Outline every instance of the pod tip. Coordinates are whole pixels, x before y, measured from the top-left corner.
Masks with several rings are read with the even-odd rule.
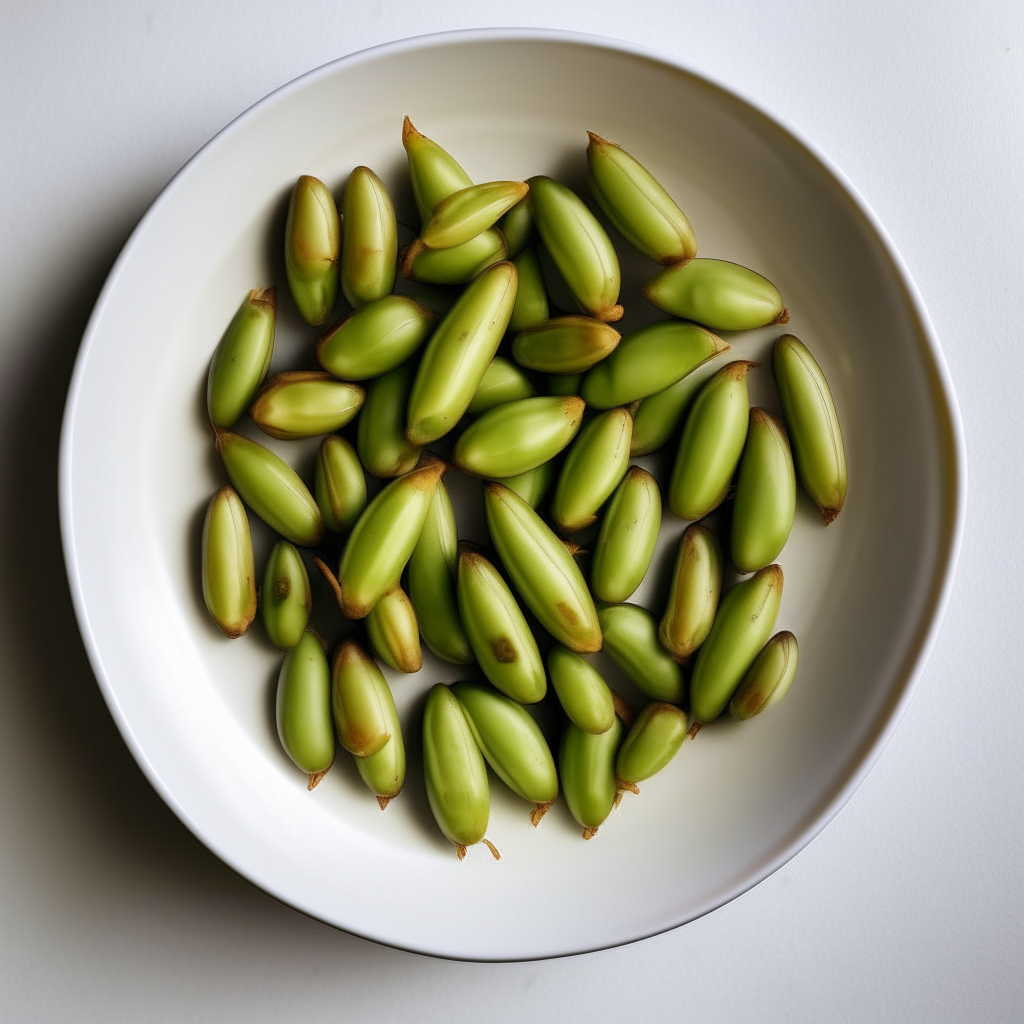
[[[419,256],[427,247],[421,238],[417,238],[402,250],[399,256],[402,276],[408,279],[413,279],[413,268],[416,260]]]
[[[621,320],[624,314],[624,310],[621,305],[616,304],[601,310],[593,313],[594,318],[605,323],[612,323]]]
[[[598,827],[584,827],[582,831],[582,839],[589,841],[598,833]]]
[[[631,706],[616,691],[612,690],[612,697],[615,714],[623,723],[627,728],[632,725],[635,715]]]
[[[769,326],[779,326],[788,324],[790,320],[789,308],[784,306],[776,318],[770,322]]]
[[[731,349],[731,345],[719,336],[709,331],[707,332],[713,340],[715,356]]]
[[[310,792],[316,788],[330,770],[333,764],[333,758],[331,764],[324,769],[318,772],[308,774],[307,789]]]
[[[457,857],[460,862],[464,861],[467,853],[467,849],[465,845],[456,843],[456,853]]]
[[[488,849],[495,860],[501,860],[501,854],[493,843],[484,837],[481,841]]]
[[[385,810],[393,798],[392,796],[382,796],[378,795],[376,798],[381,811]]]
[[[826,527],[830,525],[836,519],[842,508],[835,509],[831,508],[824,508],[818,507],[824,521]]]
[[[530,813],[530,820],[533,827],[536,829],[547,812],[553,805],[555,801],[552,800],[546,803],[536,803]]]
[[[264,289],[256,288],[251,290],[249,298],[251,302],[265,304],[271,307],[272,311],[276,312],[277,307],[276,292],[276,286],[272,285]]]
[[[587,130],[590,146],[594,147],[615,145],[594,132]]]
[[[408,115],[405,115],[402,128],[402,139],[403,145],[407,145],[409,139],[421,136],[421,133],[416,129]]]

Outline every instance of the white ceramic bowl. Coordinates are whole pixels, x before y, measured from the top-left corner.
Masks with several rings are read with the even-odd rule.
[[[303,77],[264,99],[219,134],[176,176],[140,223],[109,277],[84,337],[68,400],[61,453],[61,513],[67,564],[79,621],[98,679],[123,735],[154,786],[194,832],[225,861],[276,897],[339,927],[395,946],[463,959],[524,959],[597,949],[650,935],[702,915],[756,883],[805,845],[851,795],[892,731],[933,640],[950,583],[963,519],[964,455],[959,420],[945,364],[909,277],[876,221],[834,167],[760,108],[669,61],[622,44],[551,32],[486,31],[409,40],[353,55]],[[255,626],[250,637],[229,642],[209,623],[198,587],[198,538],[205,505],[223,476],[202,418],[205,370],[221,331],[249,288],[283,281],[278,253],[286,197],[297,175],[311,172],[339,190],[352,166],[368,163],[393,187],[402,216],[412,217],[399,130],[405,113],[458,157],[476,181],[550,173],[576,183],[582,179],[587,128],[618,142],[642,159],[690,214],[704,254],[756,267],[780,287],[793,313],[790,328],[815,351],[833,389],[848,449],[850,488],[846,509],[827,531],[804,498],[783,558],[786,585],[779,622],[801,639],[801,668],[792,693],[778,709],[747,724],[709,727],[585,843],[561,802],[534,831],[522,803],[494,783],[490,836],[504,854],[498,864],[479,846],[460,864],[429,818],[416,751],[417,708],[430,682],[455,678],[452,667],[428,658],[419,677],[392,678],[412,754],[406,791],[382,814],[344,755],[315,793],[282,753],[273,727],[273,689],[280,658]],[[282,300],[275,366],[307,365],[312,336]],[[624,261],[629,325],[656,317],[636,293],[654,267],[637,256]],[[452,479],[464,534],[481,537],[480,513],[472,485]],[[736,338],[735,353],[765,360],[777,329]],[[778,408],[767,367],[750,377],[753,400]],[[308,475],[316,443],[285,449]],[[662,567],[636,596],[654,605],[666,571]],[[660,563],[684,524],[665,522]]]

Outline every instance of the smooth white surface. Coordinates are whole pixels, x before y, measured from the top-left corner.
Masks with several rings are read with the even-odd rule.
[[[827,15],[813,7],[717,6],[714,12],[644,9],[626,25],[599,5],[557,12],[566,22],[667,47],[766,101],[816,140],[848,173],[889,228],[922,290],[949,358],[973,448],[969,532],[949,616],[927,673],[893,742],[861,791],[825,833],[788,867],[740,900],[687,928],[625,950],[558,963],[499,968],[433,963],[349,939],[272,904],[236,880],[185,836],[133,769],[93,692],[60,587],[52,504],[55,425],[75,337],[113,254],[153,194],[188,152],[252,100],[310,65],[382,38],[461,23],[456,7],[429,14],[394,8],[383,23],[366,14],[323,8],[325,31],[302,34],[309,20],[263,12],[155,10],[149,36],[143,11],[37,12],[4,30],[4,122],[12,125],[4,174],[9,207],[3,254],[5,456],[19,488],[6,506],[9,546],[4,737],[5,986],[10,1017],[56,1019],[271,1018],[289,1010],[328,1020],[342,1007],[446,1020],[456,1004],[500,1020],[585,1013],[607,1020],[642,1007],[650,1019],[676,1019],[682,1010],[702,1019],[1014,1019],[1020,1012],[1020,777],[1019,612],[1014,575],[1022,560],[1012,521],[1022,495],[1012,455],[1019,427],[1016,345],[1020,265],[1019,23],[1007,9],[977,8],[936,18],[932,8]],[[522,20],[541,23],[555,15],[525,8]]]

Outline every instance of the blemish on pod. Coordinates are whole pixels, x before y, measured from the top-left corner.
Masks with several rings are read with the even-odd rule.
[[[392,695],[383,675],[375,662],[355,640],[345,640],[336,650],[332,665],[331,697],[333,714],[339,740],[348,752],[357,757],[367,757],[382,749],[391,736],[390,719],[387,706],[394,703]]]
[[[307,627],[312,607],[311,589],[308,574],[300,554],[290,542],[281,540],[274,545],[266,563],[260,595],[263,623],[268,637],[274,645],[283,650],[288,650],[297,645]]]
[[[417,673],[422,666],[422,659],[417,618],[411,602],[403,589],[397,585],[384,594],[376,601],[366,617],[367,636],[374,651],[387,665],[396,671],[407,673]]]

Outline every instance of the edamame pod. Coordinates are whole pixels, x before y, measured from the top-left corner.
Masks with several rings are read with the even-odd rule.
[[[417,673],[422,666],[422,659],[418,623],[412,604],[404,590],[397,585],[377,599],[366,618],[367,636],[374,651],[386,664],[396,671],[407,673]]]
[[[421,240],[430,249],[444,249],[463,244],[494,225],[502,216],[525,196],[530,187],[523,182],[511,181],[496,181],[464,187],[438,202],[422,229]]]
[[[403,122],[402,141],[407,155],[413,194],[422,221],[426,222],[439,202],[448,196],[473,184],[472,180],[457,161],[444,149],[415,128],[407,115]]]
[[[362,464],[371,475],[381,478],[395,477],[411,471],[416,465],[422,453],[422,446],[411,444],[405,437],[405,410],[416,369],[414,363],[406,362],[368,384],[366,397],[357,426],[357,450]]]
[[[480,415],[500,405],[536,396],[536,391],[529,379],[512,363],[500,356],[495,356],[488,365],[467,410],[470,415]]]
[[[277,730],[283,747],[295,765],[310,776],[308,788],[312,789],[332,764],[335,756],[335,738],[332,724],[330,671],[320,640],[310,631],[306,629],[297,645],[286,654],[279,674],[276,705]]]
[[[327,528],[334,532],[344,532],[350,530],[367,504],[367,494],[365,476],[357,455],[351,444],[344,438],[336,434],[328,434],[320,444],[315,467],[314,494]]]
[[[553,374],[548,379],[548,394],[553,395],[579,395],[584,375],[580,374]]]
[[[508,258],[508,246],[499,229],[491,228],[461,245],[447,249],[428,249],[420,239],[416,239],[404,249],[401,256],[402,274],[408,279],[435,285],[462,285],[471,282],[486,269]]]
[[[365,397],[365,390],[357,385],[337,380],[328,373],[321,371],[284,371],[271,377],[257,395],[249,411],[250,418],[265,433],[279,439],[291,440],[322,435],[339,429],[352,420],[362,407]]]
[[[346,750],[357,758],[364,758],[379,752],[391,738],[393,721],[396,715],[393,696],[383,675],[375,662],[356,641],[350,639],[342,642],[335,652],[331,675],[331,704],[339,741]]]
[[[285,268],[291,294],[297,308],[304,321],[311,326],[321,326],[328,320],[335,304],[339,285],[338,265],[341,233],[339,216],[333,195],[323,182],[309,175],[303,175],[298,179],[290,198],[285,231]]]
[[[500,223],[500,228],[507,241],[510,258],[514,258],[520,254],[532,240],[534,233],[534,221],[528,192],[522,199],[505,214]]]
[[[615,705],[612,692],[598,671],[583,658],[560,645],[554,645],[548,655],[547,664],[552,686],[565,713],[572,723],[585,732],[596,734],[604,733],[612,726],[615,716]]]
[[[353,170],[346,185],[341,204],[344,227],[341,250],[340,279],[343,292],[350,305],[355,308],[392,293],[397,271],[397,227],[395,211],[389,192],[379,177],[369,167],[359,166]]]
[[[555,479],[557,468],[556,462],[552,460],[515,477],[503,478],[502,483],[529,504],[531,508],[536,508],[547,493]]]
[[[714,371],[711,367],[706,366],[691,372],[669,387],[640,401],[632,412],[634,423],[631,450],[631,457],[637,457],[651,453],[659,449],[669,441],[681,422],[686,411],[701,388]]]
[[[509,323],[509,331],[516,333],[535,327],[545,322],[549,316],[549,306],[543,274],[537,254],[533,246],[522,250],[514,259],[518,274],[518,283],[516,297]]]
[[[618,788],[615,773],[615,761],[624,728],[617,717],[613,717],[611,728],[600,734],[587,732],[570,722],[564,731],[559,756],[560,780],[567,805],[573,817],[583,828],[583,838],[589,840],[594,836],[613,808]]]
[[[616,777],[627,788],[635,788],[636,784],[649,778],[664,768],[678,752],[687,735],[688,721],[686,713],[674,705],[662,702],[655,702],[647,705],[633,723],[619,750],[616,762]]]
[[[570,315],[545,321],[534,327],[521,331],[513,341],[512,352],[514,360],[526,368],[554,374],[558,373],[573,374],[587,370],[608,356],[620,342],[620,333],[609,325],[589,317]]]
[[[701,523],[692,523],[684,532],[679,543],[669,593],[668,603],[660,624],[659,637],[663,646],[679,664],[688,664],[694,653],[705,641],[713,625],[723,585],[723,561],[720,547],[713,533]]]
[[[792,632],[782,631],[771,638],[754,661],[732,698],[729,706],[732,716],[739,720],[747,720],[780,703],[788,693],[797,672],[799,657],[797,640]]]
[[[257,603],[254,560],[249,523],[242,501],[231,486],[223,485],[211,499],[205,516],[202,537],[202,588],[207,609],[221,630],[231,639],[245,634],[256,613]]]
[[[631,604],[602,605],[598,612],[606,651],[613,661],[640,690],[652,699],[672,703],[680,703],[684,693],[684,679],[682,669],[659,644],[657,623],[647,609]]]
[[[311,589],[307,571],[299,553],[290,542],[280,540],[272,549],[265,568],[260,596],[264,627],[271,642],[280,649],[289,650],[297,645],[307,627],[312,607]]]

